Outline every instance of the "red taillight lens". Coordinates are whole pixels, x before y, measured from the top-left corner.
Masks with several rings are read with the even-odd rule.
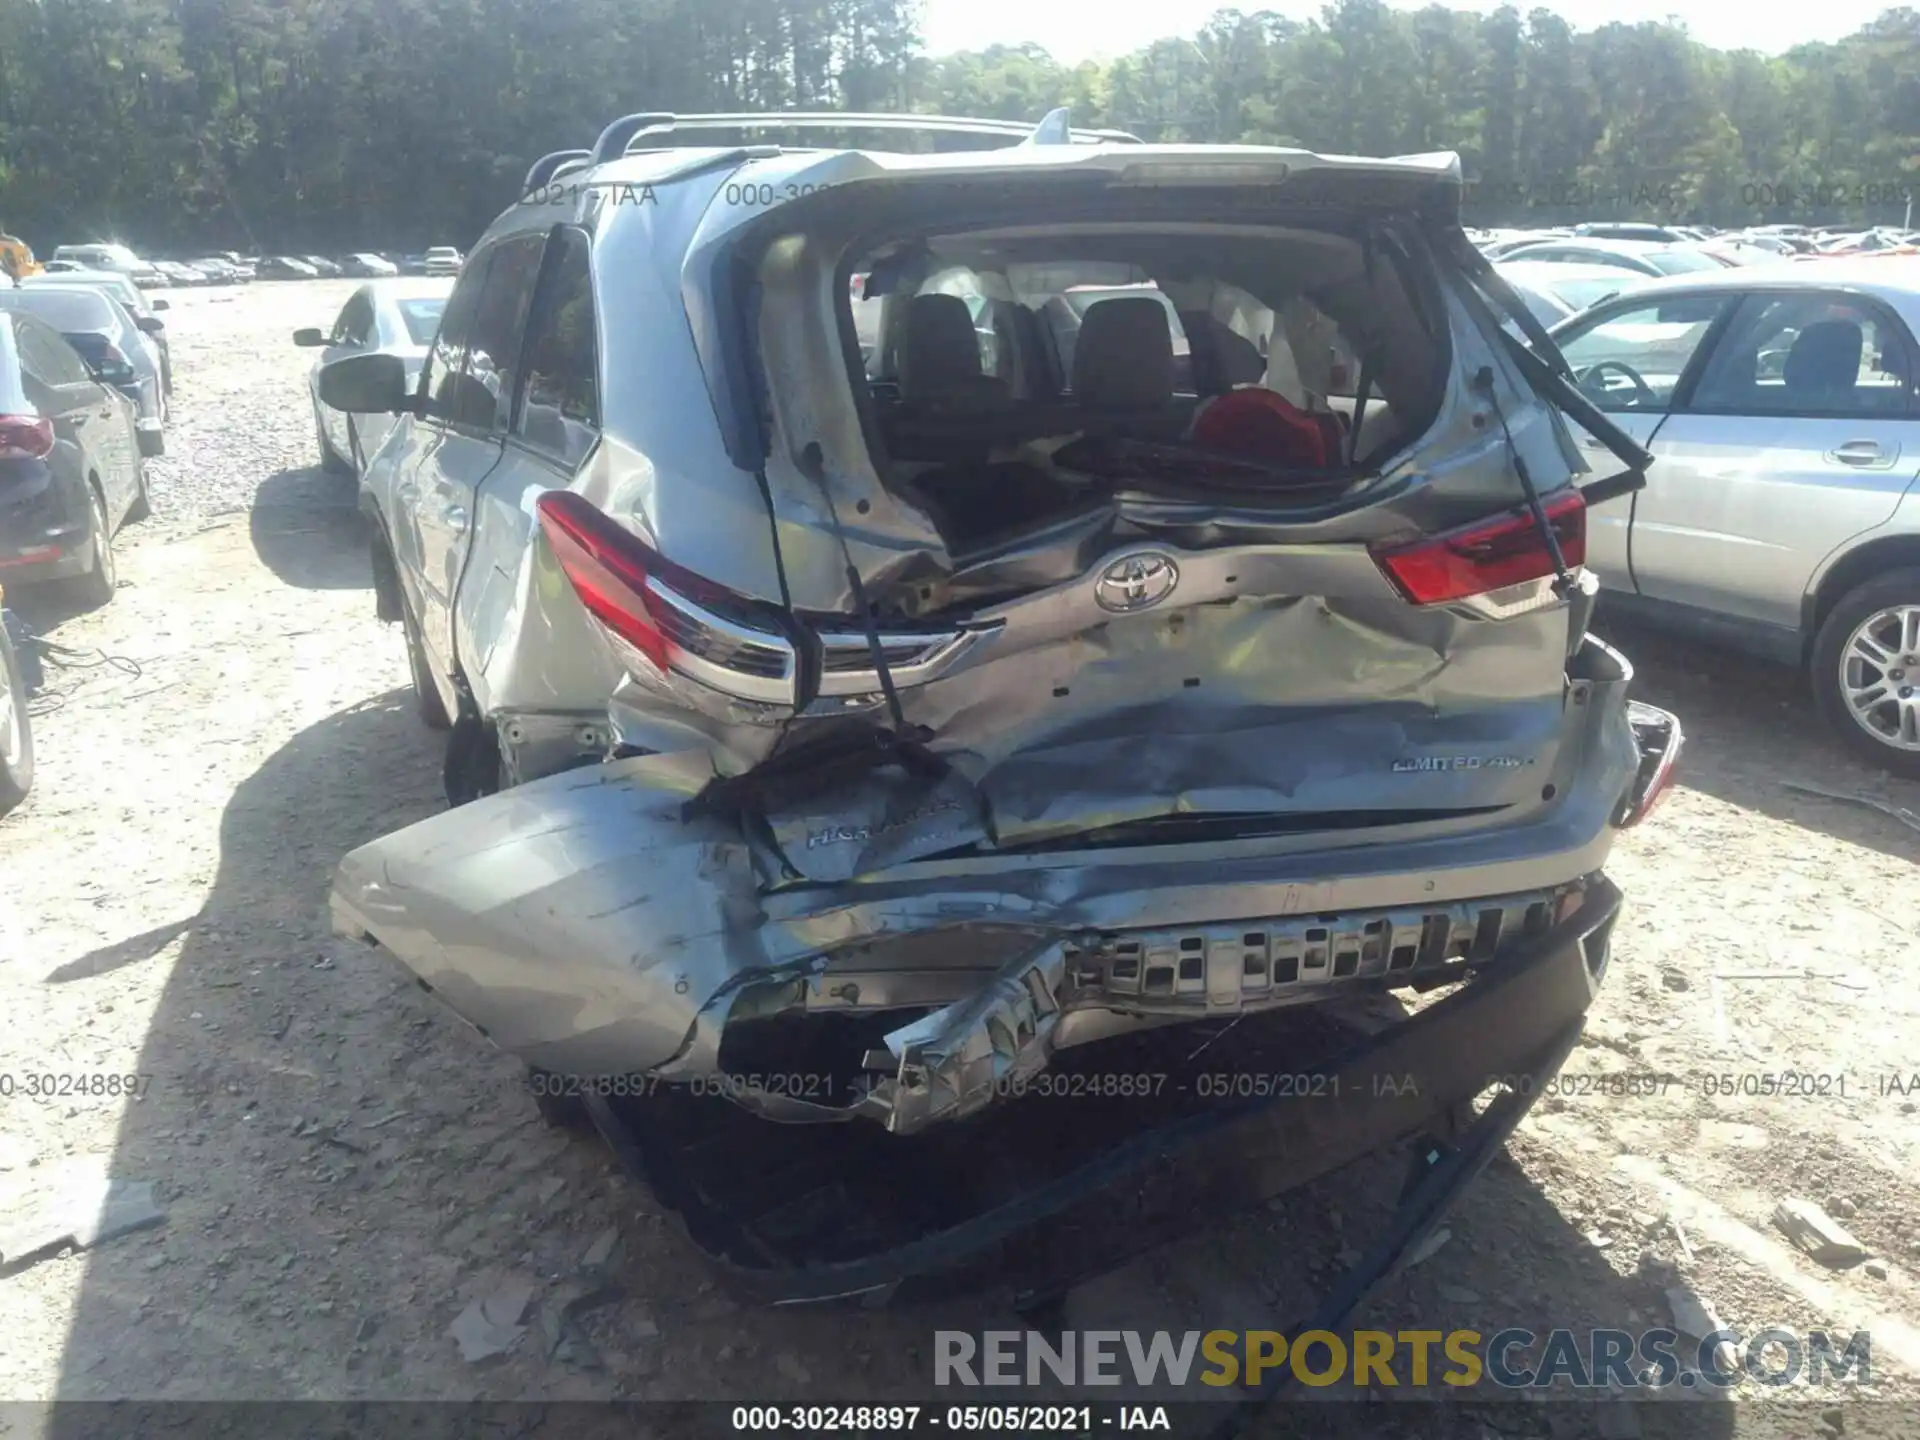
[[[647,607],[647,578],[643,546],[584,497],[569,491],[549,491],[538,498],[536,510],[548,543],[586,609],[617,635],[631,644],[663,671],[668,667],[668,642]]]
[[[54,429],[51,420],[37,416],[0,415],[0,459],[42,459],[51,453],[54,445]]]
[[[535,506],[550,548],[587,611],[653,666],[737,698],[782,706],[795,702],[799,655],[783,624],[784,614],[668,564],[584,497],[569,491],[552,491],[541,496]]]
[[[1396,548],[1375,550],[1375,560],[1403,595],[1415,605],[1430,605],[1464,599],[1554,574],[1553,555],[1529,511],[1518,509],[1431,539]],[[1568,569],[1584,565],[1587,506],[1576,489],[1544,505]]]

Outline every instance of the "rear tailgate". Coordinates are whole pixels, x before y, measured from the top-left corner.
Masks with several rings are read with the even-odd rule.
[[[762,808],[792,878],[831,882],[934,855],[1308,832],[1356,844],[1369,834],[1440,835],[1516,822],[1553,803],[1570,757],[1566,658],[1583,631],[1591,588],[1558,589],[1513,457],[1555,506],[1568,565],[1579,568],[1583,508],[1565,487],[1580,463],[1557,411],[1528,380],[1446,245],[1457,228],[1458,168],[1430,160],[1365,163],[1230,146],[1162,155],[1131,147],[1055,168],[1043,189],[1019,186],[1020,160],[1004,161],[991,197],[924,157],[904,173],[865,171],[729,234],[688,271],[691,286],[751,257],[759,276],[728,327],[724,297],[689,307],[709,320],[702,353],[744,459],[766,475],[794,609],[833,634],[790,741],[825,727],[903,721],[949,769],[916,777],[890,771]],[[1156,218],[1225,186],[1247,213],[1268,202],[1293,225],[1365,234],[1417,303],[1447,371],[1431,424],[1360,483],[1319,505],[1117,490],[1108,507],[1036,531],[984,560],[957,560],[883,478],[841,342],[845,315],[813,300],[846,293],[847,235],[908,213],[1006,225],[1024,203],[1034,224],[1072,210],[1075,179],[1110,217],[1137,197],[1143,219]],[[857,617],[863,600],[884,602],[887,675],[874,667]],[[1492,519],[1500,533],[1435,550],[1433,537]],[[1407,591],[1436,573],[1454,574],[1442,600]],[[766,389],[767,406],[735,406],[749,376]],[[899,623],[917,591],[936,613]],[[1397,576],[1384,557],[1426,546]],[[1485,371],[1490,395],[1466,383]]]

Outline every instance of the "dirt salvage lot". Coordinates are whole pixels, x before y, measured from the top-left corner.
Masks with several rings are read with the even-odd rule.
[[[9,1270],[0,1282],[0,1395],[9,1398],[929,1398],[934,1329],[1011,1328],[1011,1317],[956,1304],[937,1312],[816,1314],[743,1309],[725,1297],[651,1197],[616,1172],[603,1146],[542,1127],[517,1071],[371,951],[328,936],[324,900],[334,861],[347,849],[440,808],[439,742],[413,718],[399,633],[377,625],[349,487],[317,471],[296,326],[328,323],[350,286],[324,282],[180,296],[168,317],[179,381],[171,455],[154,469],[155,520],[122,537],[121,593],[97,614],[25,613],[76,662],[51,666],[35,723],[40,761],[34,797],[0,827],[0,1089],[0,1205],[13,1223],[91,1173],[150,1183],[165,1223]],[[1920,808],[1920,789],[1855,767],[1823,739],[1793,677],[1649,636],[1626,636],[1646,698],[1678,711],[1692,736],[1680,788],[1648,827],[1625,838],[1611,871],[1630,896],[1609,979],[1572,1073],[1671,1078],[1631,1094],[1575,1089],[1545,1098],[1449,1223],[1450,1240],[1355,1317],[1366,1328],[1651,1327],[1670,1321],[1668,1286],[1688,1284],[1735,1329],[1871,1331],[1875,1393],[1909,1402],[1920,1395],[1920,1005],[1911,975],[1920,915],[1920,834],[1885,814],[1789,789],[1790,780]],[[1384,1157],[1154,1256],[1072,1297],[1072,1328],[1233,1328],[1287,1320],[1386,1208],[1400,1163]],[[1676,1434],[1914,1434],[1910,1405],[1861,1406],[1830,1418],[1802,1385],[1806,1406],[1675,1404]],[[526,1333],[504,1357],[469,1365],[448,1332],[465,1305],[520,1276],[532,1286]],[[1797,1195],[1839,1215],[1874,1259],[1836,1271],[1789,1250],[1768,1219],[1777,1201]],[[1444,1421],[1462,1435],[1579,1433],[1569,1406],[1480,1404],[1478,1397]],[[589,1285],[586,1260],[612,1231],[618,1296],[582,1315],[556,1353],[545,1326]],[[143,1095],[28,1098],[29,1077],[140,1075]],[[1830,1077],[1812,1099],[1762,1094],[1777,1074]]]

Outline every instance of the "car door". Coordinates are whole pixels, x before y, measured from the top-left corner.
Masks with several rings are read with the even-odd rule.
[[[352,354],[361,353],[370,345],[374,332],[374,307],[367,293],[362,290],[354,293],[343,307],[313,368],[313,377],[328,363]],[[349,417],[345,413],[317,403],[317,378],[313,378],[317,406],[327,437],[337,455],[351,458],[352,452]]]
[[[1914,339],[1893,311],[1869,297],[1811,287],[1804,290],[1749,292],[1651,445],[1657,462],[1635,504],[1632,541],[1633,567],[1643,595],[1778,630],[1782,649],[1797,636],[1804,598],[1819,562],[1849,539],[1888,520],[1920,470],[1920,416],[1914,400]]]
[[[435,365],[445,357],[437,350],[423,379],[423,419],[431,436],[412,479],[409,501],[419,546],[420,622],[422,636],[444,673],[451,673],[454,661],[453,601],[468,548],[476,491],[501,459],[520,362],[520,345],[545,243],[543,234],[509,236],[491,245],[465,269],[449,304],[448,321],[469,286],[474,296],[457,368]]]
[[[1639,300],[1624,297],[1595,308],[1555,332],[1556,340],[1584,394],[1637,443],[1659,454],[1654,444],[1683,381],[1716,324],[1722,323],[1735,302],[1730,294],[1665,295]],[[1632,593],[1639,585],[1631,539],[1642,491],[1631,504],[1600,506],[1588,515],[1587,563],[1610,589]],[[1571,419],[1569,424],[1590,465],[1608,465],[1605,445]],[[1648,471],[1648,487],[1655,483],[1654,470]]]

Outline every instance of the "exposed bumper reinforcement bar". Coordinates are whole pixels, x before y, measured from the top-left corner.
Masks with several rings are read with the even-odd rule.
[[[971,1124],[904,1141],[870,1126],[792,1127],[769,1124],[720,1099],[704,1106],[667,1095],[633,1101],[587,1096],[595,1123],[629,1169],[679,1212],[690,1234],[735,1288],[764,1303],[799,1304],[858,1298],[868,1304],[974,1289],[1002,1290],[1025,1310],[1196,1228],[1196,1216],[1221,1217],[1285,1192],[1411,1136],[1452,1136],[1451,1120],[1497,1076],[1521,1080],[1452,1141],[1422,1142],[1420,1174],[1382,1241],[1329,1292],[1316,1323],[1332,1323],[1396,1270],[1516,1125],[1575,1043],[1602,978],[1621,898],[1616,886],[1595,875],[1576,909],[1513,955],[1426,1009],[1311,1063],[1323,1080],[1312,1092],[1181,1104],[1161,1122],[1142,1125],[1142,1105],[1122,1104],[1058,1119],[1070,1106],[1015,1100]],[[1098,1047],[1110,1068],[1127,1040]],[[1131,1181],[1126,1206],[1114,1205],[1110,1190]],[[1012,1168],[1023,1172],[1012,1189],[994,1187]]]

